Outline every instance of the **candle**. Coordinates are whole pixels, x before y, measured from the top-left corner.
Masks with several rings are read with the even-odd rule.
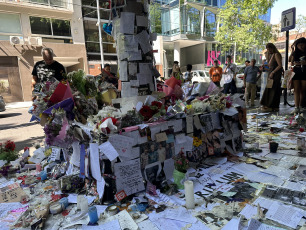
[[[37,163],[39,164],[36,164],[36,170],[37,172],[41,172],[41,164]]]
[[[95,206],[91,206],[89,209],[88,213],[89,215],[90,223],[93,224],[97,223],[98,219],[98,217],[97,210]]]
[[[81,205],[82,197],[85,197],[82,195],[78,195],[77,198],[77,210],[80,210],[81,209]]]
[[[83,213],[88,212],[88,202],[87,198],[83,197],[82,197],[80,206],[82,214]]]
[[[55,202],[57,203],[52,203],[54,204],[50,205],[50,213],[53,214],[57,214],[61,212],[62,211],[62,207],[60,203],[59,202]]]
[[[194,191],[193,182],[189,180],[188,180],[184,182],[185,192],[186,204],[186,208],[189,209],[194,209],[195,207],[194,195]]]
[[[67,208],[69,204],[68,199],[69,198],[65,197],[61,199],[60,198],[59,202],[62,206],[64,210],[65,209]]]

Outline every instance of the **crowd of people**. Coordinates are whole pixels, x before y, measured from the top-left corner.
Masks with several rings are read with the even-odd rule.
[[[282,56],[276,47],[273,43],[268,43],[266,46],[265,58],[260,67],[256,66],[256,60],[254,59],[245,61],[243,81],[245,90],[245,101],[247,107],[255,107],[255,101],[257,90],[257,81],[261,79],[260,103],[263,111],[279,111],[281,92],[281,82],[284,71],[282,64]],[[294,74],[292,81],[294,92],[295,108],[292,113],[296,114],[306,112],[306,103],[305,99],[306,95],[306,38],[303,37],[296,40],[291,47],[291,54],[289,58],[291,65],[291,69]],[[32,86],[33,91],[39,91],[40,84],[55,79],[61,81],[65,73],[65,67],[53,59],[53,50],[49,48],[42,49],[42,60],[36,63],[32,72],[33,77]],[[219,87],[221,87],[221,79],[224,79],[223,92],[226,94],[233,94],[237,93],[236,81],[236,77],[238,70],[236,64],[232,63],[232,56],[227,56],[225,65],[222,69],[219,65],[219,60],[214,60],[214,64],[209,71],[209,78]],[[192,82],[192,65],[187,63],[187,71],[182,75],[178,61],[174,61],[173,66],[170,73],[170,77],[173,77],[184,82]],[[115,74],[111,72],[111,66],[106,63],[100,75],[104,81],[111,83],[120,88],[118,84],[118,79]]]

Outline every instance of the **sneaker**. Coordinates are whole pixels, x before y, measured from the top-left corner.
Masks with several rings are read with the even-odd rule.
[[[300,108],[296,107],[290,114],[292,115],[295,114],[299,114],[300,112]]]

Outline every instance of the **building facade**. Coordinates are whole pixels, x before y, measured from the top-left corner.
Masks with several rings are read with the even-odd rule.
[[[88,72],[83,26],[81,0],[19,0],[21,1],[0,0],[0,91],[6,102],[21,101],[30,101],[32,96],[31,89],[32,74],[33,67],[36,61],[42,60],[41,51],[43,47],[49,47],[53,49],[55,55],[54,59],[63,64],[67,72],[80,69],[83,69]]]
[[[101,56],[99,40],[99,33],[97,24],[98,18],[97,9],[97,5],[96,1],[82,0],[82,16],[84,27],[86,48],[89,68],[89,74],[93,75],[97,75],[101,73]],[[117,57],[115,45],[115,42],[112,36],[106,33],[102,29],[102,41],[104,64],[110,64],[113,71],[117,70]],[[111,21],[110,16],[111,12],[110,7],[110,1],[105,1],[99,0],[101,26],[106,23],[110,23]]]
[[[181,71],[186,71],[186,64],[192,64],[194,69],[202,70],[213,65],[213,60],[218,59],[220,64],[224,64],[227,55],[232,54],[234,49],[227,52],[222,52],[222,47],[218,46],[214,38],[219,27],[217,20],[217,15],[220,8],[225,4],[226,0],[156,0],[151,3],[150,7],[151,29],[160,35],[155,48],[159,51],[156,55],[156,63],[163,72],[160,72],[166,76],[169,72],[169,68],[171,68],[174,61],[180,61]],[[242,59],[252,59],[250,58],[262,59],[259,50],[254,49],[247,53],[238,53]],[[270,22],[271,9],[267,14],[261,17],[265,21]]]

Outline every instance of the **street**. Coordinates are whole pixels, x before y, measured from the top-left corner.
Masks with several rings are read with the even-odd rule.
[[[30,152],[32,153],[34,149],[34,143],[43,143],[44,139],[44,132],[42,126],[36,122],[29,122],[31,117],[31,116],[28,112],[28,107],[18,108],[11,108],[8,104],[6,111],[0,113],[0,143],[5,143],[8,139],[14,141],[16,145],[16,150],[19,151],[24,149],[24,147],[30,147]]]

